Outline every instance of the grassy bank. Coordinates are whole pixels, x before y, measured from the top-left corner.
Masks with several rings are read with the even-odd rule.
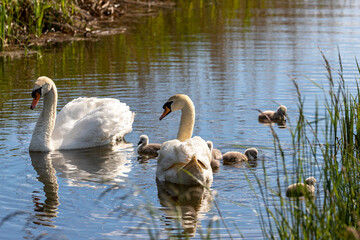
[[[268,208],[261,218],[261,223],[264,236],[271,239],[277,238],[284,239],[360,239],[360,145],[360,101],[359,97],[360,89],[357,84],[357,94],[351,94],[346,85],[340,55],[339,57],[340,65],[338,75],[333,73],[328,62],[324,56],[326,68],[328,72],[329,88],[324,90],[326,100],[324,118],[320,118],[318,109],[315,114],[315,121],[308,121],[303,114],[304,106],[304,98],[298,90],[298,98],[299,116],[296,120],[296,125],[291,129],[293,141],[293,156],[292,167],[286,167],[284,154],[281,147],[281,142],[274,131],[276,153],[282,161],[277,172],[285,172],[285,180],[278,174],[278,189],[264,189],[259,197],[260,203],[264,203]],[[316,175],[317,181],[317,192],[315,197],[307,195],[301,199],[297,198],[291,199],[287,198],[284,191],[289,184],[295,182],[304,182],[310,175]]]
[[[83,36],[88,37],[88,34],[103,27],[99,22],[113,22],[129,21],[127,19],[135,18],[144,14],[154,13],[160,8],[168,8],[174,6],[173,2],[157,0],[153,1],[145,0],[140,1],[132,0],[102,0],[100,1],[94,0],[28,0],[1,0],[0,9],[0,51],[13,46],[21,46],[25,47],[34,43],[38,39],[45,34],[58,32],[74,36]]]

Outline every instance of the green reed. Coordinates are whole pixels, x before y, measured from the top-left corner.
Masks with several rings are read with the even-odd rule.
[[[51,5],[43,1],[38,0],[34,0],[33,5],[34,13],[35,19],[34,17],[35,24],[33,24],[35,27],[36,28],[32,31],[35,32],[36,36],[40,36],[42,32],[44,24],[44,15],[45,11],[51,7]]]
[[[56,30],[60,30],[73,21],[70,17],[75,10],[73,1],[55,0],[0,0],[0,51],[2,51],[6,45],[16,44],[25,45],[26,43],[32,36],[39,37],[46,31]]]
[[[258,199],[264,203],[266,207],[265,213],[261,214],[260,223],[264,237],[272,239],[276,238],[285,239],[360,239],[360,146],[360,101],[359,97],[360,89],[357,84],[357,93],[354,95],[350,93],[345,83],[341,58],[339,54],[340,69],[338,80],[334,79],[332,69],[327,59],[323,56],[325,63],[329,85],[328,89],[324,89],[325,99],[325,119],[319,119],[319,106],[316,102],[315,120],[310,122],[306,118],[304,114],[304,99],[296,82],[294,84],[297,90],[299,115],[294,126],[290,129],[292,136],[292,169],[285,164],[285,154],[281,147],[281,142],[273,128],[275,153],[281,160],[282,166],[278,166],[278,172],[285,171],[285,178],[278,173],[277,178],[277,189],[270,189],[267,185],[269,178],[266,173],[265,165],[263,166],[265,178],[265,187],[261,189]],[[315,176],[317,180],[317,192],[315,197],[307,195],[302,198],[289,199],[285,195],[286,187],[293,182],[303,182],[308,176]],[[263,185],[262,180],[258,179],[259,186]],[[360,74],[360,68],[358,64],[358,69]]]

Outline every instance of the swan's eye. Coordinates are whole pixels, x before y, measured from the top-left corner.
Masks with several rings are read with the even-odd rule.
[[[35,90],[33,90],[31,96],[32,94],[32,98],[36,98],[36,93],[38,93],[41,97],[41,91],[42,87],[39,88]]]
[[[166,109],[166,107],[170,109],[171,112],[171,104],[174,102],[172,101],[168,102],[167,102],[163,105],[163,109]]]

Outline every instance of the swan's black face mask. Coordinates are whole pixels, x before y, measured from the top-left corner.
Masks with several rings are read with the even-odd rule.
[[[31,94],[33,98],[32,105],[31,103],[30,109],[32,109],[33,110],[36,106],[41,96],[41,92],[42,88],[41,87],[37,89],[32,91],[32,94]]]
[[[170,113],[171,113],[171,104],[174,102],[172,101],[170,102],[166,102],[163,107],[164,111],[163,113],[159,119],[160,120],[161,120]]]
[[[32,95],[31,93],[32,98],[36,98],[38,93],[41,97],[41,93],[42,87],[41,87],[37,89],[32,91]]]

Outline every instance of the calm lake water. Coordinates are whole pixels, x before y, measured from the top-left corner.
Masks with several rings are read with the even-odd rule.
[[[276,177],[284,178],[280,160],[274,153],[273,137],[268,126],[258,123],[256,109],[275,110],[279,104],[287,105],[290,123],[294,123],[298,115],[298,97],[292,79],[296,79],[305,102],[305,117],[314,119],[317,99],[320,107],[320,115],[324,113],[323,101],[324,92],[312,82],[327,87],[327,72],[321,54],[321,50],[333,67],[335,79],[339,68],[338,55],[340,50],[346,80],[351,90],[355,85],[357,73],[355,58],[360,54],[360,4],[355,1],[288,1],[284,0],[268,1],[205,1],[196,0],[179,2],[176,9],[160,11],[158,15],[140,19],[126,34],[104,37],[94,41],[72,42],[49,48],[40,48],[38,54],[20,58],[0,58],[0,235],[2,239],[134,239],[185,237],[187,233],[195,239],[207,235],[208,228],[212,228],[212,238],[229,238],[228,228],[233,238],[258,239],[263,238],[258,216],[264,210],[263,202],[255,196],[261,190],[254,178],[264,179],[263,165],[267,170],[270,188],[277,189]],[[74,98],[84,96],[115,97],[128,104],[136,115],[132,132],[125,137],[127,142],[116,146],[72,151],[58,151],[51,153],[29,153],[28,149],[33,129],[43,104],[33,111],[29,109],[34,80],[42,74],[54,79],[59,92],[58,110]],[[215,174],[211,188],[216,205],[208,192],[194,187],[180,190],[182,194],[169,197],[169,187],[155,182],[156,160],[139,159],[136,150],[140,134],[147,134],[152,142],[160,143],[176,137],[180,116],[178,111],[159,121],[163,105],[170,96],[177,93],[189,94],[196,107],[196,120],[194,134],[214,142],[214,146],[224,153],[231,150],[242,151],[249,147],[256,147],[259,151],[258,165],[222,166]],[[294,178],[291,166],[291,135],[288,128],[275,127],[288,160],[290,181]],[[253,182],[254,191],[249,187],[248,180]]]

